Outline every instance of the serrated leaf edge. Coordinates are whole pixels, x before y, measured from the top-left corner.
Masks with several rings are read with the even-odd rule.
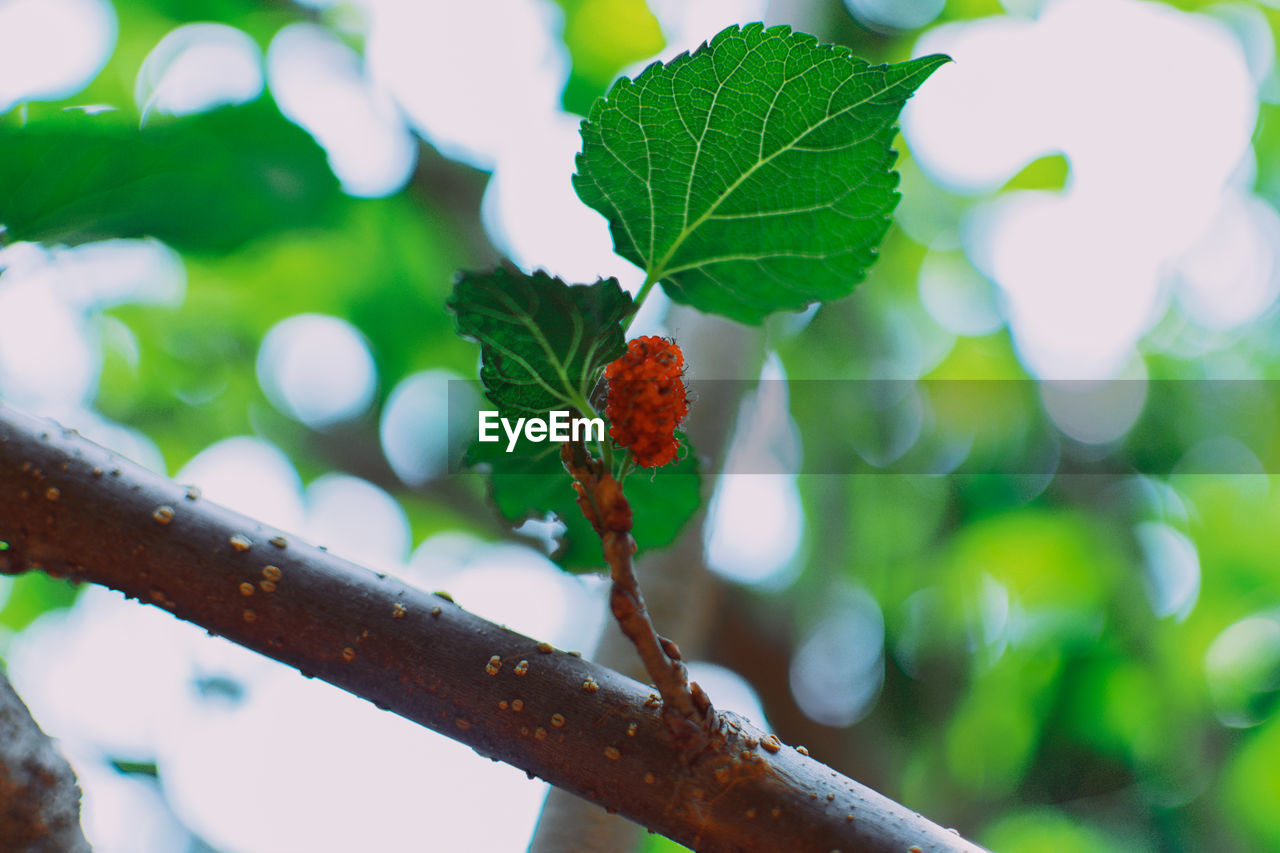
[[[454,295],[446,302],[457,318],[459,333],[480,343],[482,347],[491,347],[528,374],[531,380],[521,381],[502,374],[503,381],[516,385],[536,384],[558,402],[585,413],[592,411],[587,400],[590,389],[606,365],[593,363],[600,340],[594,341],[583,357],[584,370],[581,383],[576,388],[568,374],[585,332],[583,319],[578,312],[572,311],[569,318],[573,325],[573,337],[567,355],[562,359],[537,325],[527,315],[523,307],[497,284],[502,277],[522,278],[532,282],[540,276],[567,288],[579,287],[596,288],[613,282],[624,296],[628,295],[615,278],[602,278],[589,285],[570,284],[542,270],[529,274],[503,267],[487,272],[461,272],[457,279]],[[492,337],[477,331],[463,328],[456,295],[456,287],[468,281],[483,292],[490,293],[510,310],[508,314],[489,310],[480,303],[468,306],[467,310],[499,322],[511,324],[518,321],[539,345],[563,386],[563,390],[554,387],[520,355]],[[632,305],[619,319],[624,321],[635,309]],[[533,414],[543,412],[527,408],[520,408]],[[536,314],[536,306],[528,310]]]

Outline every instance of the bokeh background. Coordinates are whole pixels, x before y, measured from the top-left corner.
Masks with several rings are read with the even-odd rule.
[[[939,51],[953,56],[906,108],[899,143],[902,199],[876,268],[851,298],[747,330],[650,299],[632,331],[674,334],[691,354],[691,377],[742,380],[736,400],[710,394],[690,426],[712,473],[736,453],[772,454],[777,468],[704,479],[706,506],[670,559],[655,556],[641,570],[684,593],[684,611],[657,614],[685,627],[695,674],[718,704],[747,714],[822,760],[999,852],[1280,850],[1280,496],[1270,463],[1280,412],[1264,381],[1230,412],[1216,393],[1234,380],[1272,380],[1280,364],[1280,125],[1276,3],[1115,0],[350,0],[0,0],[0,227],[0,390],[7,403],[59,421],[226,504],[430,589],[447,588],[468,609],[564,647],[591,650],[606,630],[601,580],[561,573],[547,557],[557,525],[537,518],[513,532],[494,519],[476,478],[450,475],[448,386],[476,377],[477,347],[456,337],[443,304],[455,270],[509,260],[583,282],[613,274],[634,291],[643,276],[613,254],[605,221],[577,201],[569,182],[580,117],[615,76],[691,48],[732,22],[788,23],[879,62]],[[59,740],[85,787],[84,830],[99,851],[521,851],[530,842],[547,787],[445,739],[117,594],[31,576],[0,578],[0,657],[40,723]],[[912,474],[796,475],[853,453],[873,472],[913,458]],[[843,380],[832,394],[787,394],[798,380]],[[1042,385],[1048,379],[1113,380],[1103,385]],[[680,849],[655,836],[647,851]]]

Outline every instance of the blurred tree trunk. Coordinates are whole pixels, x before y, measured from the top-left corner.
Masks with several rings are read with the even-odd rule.
[[[90,849],[80,827],[80,791],[73,771],[54,743],[39,727],[6,678],[0,673],[0,850],[10,853],[87,853]]]

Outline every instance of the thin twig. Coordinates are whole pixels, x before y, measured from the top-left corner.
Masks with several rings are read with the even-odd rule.
[[[631,534],[632,514],[620,484],[601,461],[591,456],[580,443],[569,442],[562,447],[562,460],[573,478],[583,513],[601,538],[603,553],[611,572],[610,608],[622,632],[633,644],[641,659],[647,674],[658,690],[663,703],[663,714],[678,742],[695,753],[704,745],[713,725],[714,716],[709,703],[699,687],[689,684],[686,669],[676,644],[658,634],[648,614],[634,569],[635,541]]]
[[[675,644],[659,636],[650,619],[635,575],[633,559],[636,544],[630,533],[611,533],[603,541],[604,552],[611,571],[612,585],[610,599],[611,610],[625,636],[635,645],[648,674],[658,689],[666,707],[673,708],[684,718],[690,720],[703,718],[695,706],[687,678],[687,672]]]

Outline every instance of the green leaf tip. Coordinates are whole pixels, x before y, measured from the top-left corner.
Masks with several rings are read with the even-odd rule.
[[[634,79],[620,79],[581,124],[583,144],[573,182],[580,199],[607,217],[617,253],[645,269],[650,281],[660,281],[671,299],[747,323],[760,323],[771,311],[794,310],[849,294],[871,266],[898,198],[891,145],[898,117],[909,96],[948,58],[937,54],[891,65],[871,66],[843,46],[821,44],[814,36],[757,23],[729,27],[691,53],[649,66]]]
[[[616,279],[602,279],[591,285],[570,285],[541,271],[528,275],[505,267],[488,272],[465,272],[459,275],[447,306],[456,314],[459,333],[480,342],[482,354],[481,379],[487,396],[503,417],[540,417],[553,409],[573,408],[587,415],[586,402],[604,367],[625,351],[623,322],[635,311],[632,298],[621,289]]]

